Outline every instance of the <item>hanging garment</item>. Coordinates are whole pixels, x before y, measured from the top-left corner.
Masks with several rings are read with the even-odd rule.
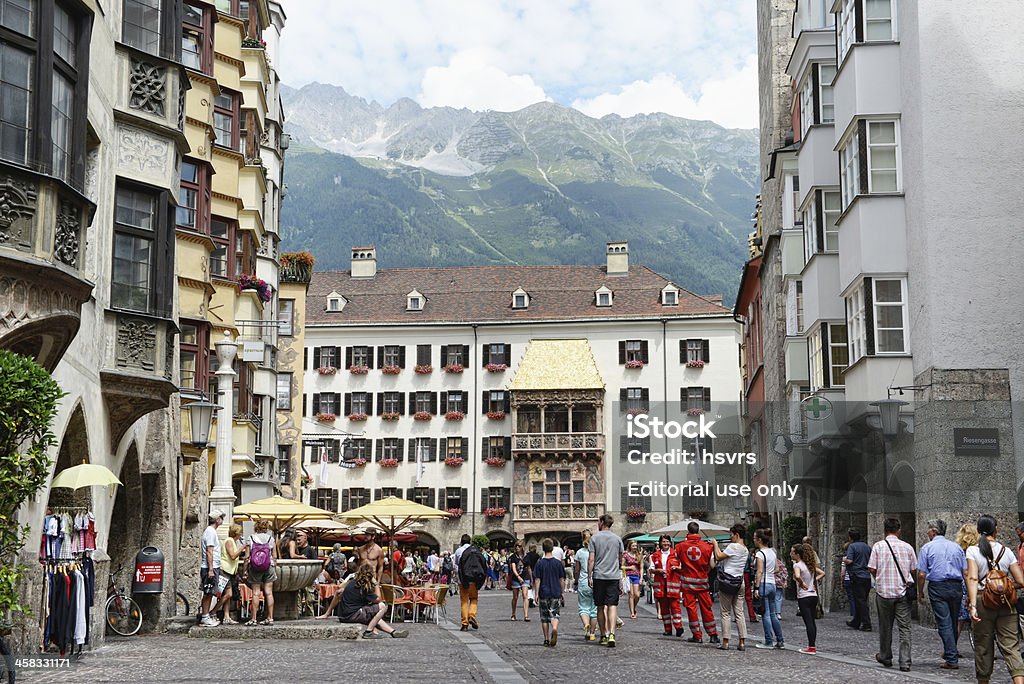
[[[74,531],[74,522],[73,518],[69,512],[65,512],[62,517],[62,529],[63,539],[62,548],[64,555],[62,558],[73,559],[72,547]]]
[[[74,578],[76,585],[74,612],[74,628],[73,632],[74,642],[77,646],[86,643],[87,629],[86,602],[86,595],[84,586],[85,582],[84,576],[81,572],[76,570],[74,573]]]
[[[91,511],[86,514],[86,522],[84,538],[84,550],[89,551],[94,551],[96,548],[96,539],[95,516]]]

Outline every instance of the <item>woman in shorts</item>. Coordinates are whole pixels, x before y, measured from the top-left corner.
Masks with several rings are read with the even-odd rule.
[[[341,622],[366,625],[362,636],[366,639],[380,639],[386,634],[394,638],[404,638],[409,634],[403,630],[396,630],[383,620],[388,605],[380,601],[374,568],[368,564],[362,564],[353,578],[346,585],[341,594],[339,618]]]
[[[641,570],[643,562],[642,555],[636,540],[630,540],[622,559],[623,570],[630,584],[629,601],[630,617],[634,620],[638,619],[637,612],[641,595]]]
[[[269,545],[272,555],[270,567],[265,570],[255,570],[248,567],[246,583],[252,589],[251,618],[245,625],[250,626],[256,625],[259,606],[260,601],[265,599],[266,614],[265,619],[259,622],[260,625],[274,625],[273,612],[274,608],[273,585],[277,578],[276,569],[277,548],[272,535],[269,520],[256,520],[254,527],[254,532],[250,537],[247,549],[248,553],[247,560],[251,558],[255,545]]]
[[[514,622],[517,618],[517,605],[521,596],[523,607],[523,621],[529,621],[529,608],[527,594],[530,576],[526,568],[524,558],[524,548],[522,542],[517,542],[511,555],[508,560],[509,586],[512,592],[511,603],[511,618]]]

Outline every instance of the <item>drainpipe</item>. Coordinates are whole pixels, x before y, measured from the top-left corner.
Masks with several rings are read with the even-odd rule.
[[[477,471],[484,454],[478,454],[479,457],[473,461],[472,477],[472,489],[469,496],[477,496],[478,492],[477,483]],[[478,429],[479,416],[483,406],[478,410],[473,411],[473,450],[480,444]],[[480,395],[478,388],[479,376],[480,369],[479,364],[473,363],[474,369],[473,377],[474,379],[473,401],[466,404],[471,406]],[[478,351],[478,325],[473,323],[473,353],[469,357],[474,359]],[[471,534],[475,536],[476,511],[471,517]],[[482,502],[478,502],[478,509],[482,504]]]
[[[668,418],[667,413],[668,402],[667,383],[668,378],[667,331],[667,319],[662,318],[661,321],[663,328],[663,338],[662,342],[663,354],[663,393],[662,416],[663,422],[667,423]],[[666,525],[671,524],[671,497],[666,496]],[[668,438],[666,434],[663,437],[663,453],[668,453]],[[669,481],[669,467],[667,462],[665,466],[666,472],[666,485]]]

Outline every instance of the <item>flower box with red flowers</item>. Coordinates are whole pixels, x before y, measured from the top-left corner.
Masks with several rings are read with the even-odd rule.
[[[428,364],[424,365],[416,365],[413,371],[417,374],[431,374],[433,370],[432,366]]]
[[[632,507],[627,509],[625,513],[627,518],[631,521],[641,521],[645,519],[647,514],[647,511],[641,508]]]
[[[335,375],[338,369],[333,367],[327,366],[320,366],[317,370],[320,375]]]
[[[398,421],[400,417],[400,413],[391,412],[381,413],[382,420],[391,422],[392,421]]]
[[[366,366],[357,365],[349,366],[349,372],[353,375],[367,375],[370,369]]]
[[[446,457],[444,462],[446,466],[454,467],[458,467],[462,466],[465,462],[463,458],[459,457]]]
[[[379,466],[383,468],[397,468],[399,464],[398,460],[394,458],[384,458],[379,461]]]
[[[273,296],[273,288],[263,279],[247,274],[240,274],[237,279],[239,291],[252,290],[256,292],[261,302],[266,303],[270,302]]]
[[[463,365],[457,363],[453,363],[445,366],[444,371],[451,374],[459,374],[463,373],[465,369]]]
[[[687,409],[687,415],[692,416],[699,416],[705,413],[705,409],[701,408],[693,407]]]
[[[359,422],[366,421],[368,417],[366,413],[353,413],[348,416],[348,420],[352,422]]]
[[[648,413],[648,409],[642,408],[629,408],[626,412],[627,414],[632,416],[643,415]]]
[[[462,421],[465,417],[465,413],[461,411],[454,410],[446,412],[445,416],[446,420],[457,421]]]
[[[464,512],[463,508],[448,508],[447,511],[450,515],[451,519],[460,518],[463,516]]]
[[[414,420],[419,421],[430,421],[433,416],[430,412],[424,411],[418,411],[413,416]]]
[[[382,367],[382,373],[385,375],[397,375],[401,372],[401,368],[396,365],[386,365]]]
[[[507,368],[507,364],[501,363],[488,363],[485,367],[488,372],[495,373],[499,373],[504,372]]]
[[[337,418],[336,414],[330,413],[316,413],[316,419],[320,422],[334,422]]]
[[[490,411],[486,414],[488,419],[493,420],[504,420],[507,414],[503,411]]]
[[[645,367],[645,363],[643,361],[634,359],[625,362],[625,368],[630,369],[641,369]]]
[[[300,485],[307,488],[311,486],[313,482],[312,476],[307,475],[303,475],[300,479]]]
[[[492,467],[504,467],[508,461],[505,458],[499,457],[489,457],[485,459],[485,464]]]
[[[686,367],[691,368],[699,369],[704,367],[705,363],[703,360],[697,359],[695,360],[691,360],[686,362]]]
[[[368,463],[367,459],[360,457],[356,458],[346,462],[353,464],[356,467],[363,467]]]
[[[486,518],[500,518],[504,517],[507,513],[507,509],[504,507],[488,507],[483,512]]]

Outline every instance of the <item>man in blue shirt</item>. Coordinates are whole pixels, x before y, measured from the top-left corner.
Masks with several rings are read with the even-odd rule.
[[[867,567],[871,552],[871,547],[863,541],[859,529],[851,528],[848,532],[849,545],[843,562],[849,575],[854,596],[854,617],[846,624],[852,629],[868,632],[872,631],[868,598],[871,587],[871,575]]]
[[[561,602],[563,595],[565,573],[563,563],[552,556],[554,545],[552,538],[545,538],[542,543],[544,557],[538,561],[533,570],[534,591],[540,605],[541,621],[544,638],[544,645],[554,647],[557,643],[557,632],[559,623]]]
[[[943,520],[936,519],[927,521],[927,535],[930,541],[923,545],[918,555],[918,600],[924,602],[923,588],[926,580],[929,600],[935,616],[940,637],[943,643],[943,669],[958,669],[958,659],[954,626],[958,616],[962,598],[962,583],[966,566],[965,554],[959,545],[945,538],[947,526]]]

